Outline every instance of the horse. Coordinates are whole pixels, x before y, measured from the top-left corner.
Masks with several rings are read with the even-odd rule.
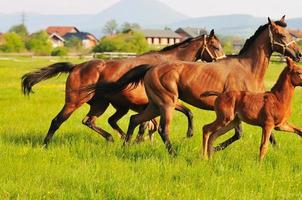
[[[261,162],[268,150],[268,144],[269,138],[273,129],[281,131],[293,132],[302,137],[302,129],[292,124],[288,123],[291,113],[291,104],[294,93],[295,87],[302,86],[302,68],[298,67],[291,59],[287,57],[287,67],[284,68],[275,84],[270,91],[271,92],[258,93],[246,91],[229,91],[224,93],[210,92],[205,92],[202,96],[218,96],[215,101],[214,108],[216,115],[216,119],[213,123],[208,124],[203,127],[203,151],[205,158],[212,157],[213,151],[213,143],[216,138],[224,134],[237,125],[242,121],[252,125],[262,127],[262,136],[260,150],[260,154],[259,158]]]
[[[61,110],[52,121],[47,134],[44,140],[44,144],[47,145],[55,133],[59,128],[63,122],[69,118],[73,112],[85,103],[90,104],[90,110],[83,120],[83,124],[87,126],[101,135],[108,141],[113,141],[111,134],[101,128],[96,126],[95,122],[97,118],[103,114],[108,107],[110,103],[116,108],[116,112],[107,120],[114,130],[116,130],[122,139],[125,135],[116,122],[128,112],[129,108],[138,111],[142,110],[141,102],[147,102],[147,98],[142,88],[138,88],[134,92],[117,94],[111,98],[107,98],[105,93],[90,93],[80,92],[80,88],[89,85],[99,83],[106,81],[116,81],[129,70],[140,64],[157,64],[162,62],[166,62],[170,60],[179,60],[196,61],[200,59],[209,62],[215,60],[224,55],[219,39],[215,35],[214,30],[212,30],[209,35],[203,35],[185,40],[183,42],[168,46],[157,52],[151,52],[143,54],[134,58],[123,59],[119,60],[110,60],[106,61],[100,60],[94,60],[75,65],[66,62],[56,63],[40,69],[36,71],[30,72],[22,76],[22,90],[25,95],[29,95],[32,91],[32,87],[39,82],[50,78],[60,73],[69,73],[66,83],[65,96],[65,104]],[[177,109],[187,115],[189,123],[188,134],[191,135],[192,125],[192,115],[190,110],[180,103]],[[142,124],[141,126],[143,130],[146,126]]]
[[[212,91],[223,92],[233,90],[264,91],[264,76],[269,64],[270,58],[273,52],[278,52],[284,55],[289,56],[297,61],[301,59],[301,53],[299,47],[292,39],[290,33],[286,30],[285,15],[278,21],[272,21],[268,17],[268,23],[259,27],[253,36],[248,39],[238,55],[230,56],[211,63],[197,63],[178,61],[167,63],[163,63],[156,66],[145,65],[134,68],[129,71],[115,83],[99,84],[94,86],[93,90],[98,91],[113,91],[124,90],[130,84],[136,83],[143,79],[149,103],[143,113],[137,114],[131,116],[124,145],[129,144],[131,137],[136,126],[141,123],[160,116],[161,137],[169,153],[175,155],[175,152],[171,144],[169,137],[169,127],[171,123],[174,108],[179,99],[201,109],[214,110],[214,102],[216,97],[199,97],[204,91]],[[241,137],[241,122],[235,130],[235,135],[231,138],[219,145],[215,150],[220,150],[224,148]],[[273,135],[271,135],[272,141],[274,141]]]

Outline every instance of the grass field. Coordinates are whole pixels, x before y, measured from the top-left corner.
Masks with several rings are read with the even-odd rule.
[[[22,95],[20,89],[20,77],[24,73],[49,64],[50,60],[42,59],[19,58],[15,60],[0,60],[0,199],[175,199],[302,199],[302,139],[295,135],[279,132],[275,134],[280,147],[274,149],[270,146],[269,151],[261,166],[258,161],[259,146],[261,137],[261,129],[244,124],[244,137],[222,152],[217,153],[211,161],[205,161],[200,157],[201,137],[201,126],[214,120],[214,113],[193,108],[195,127],[195,136],[191,139],[184,139],[187,125],[185,116],[175,113],[171,131],[171,141],[176,148],[178,155],[175,159],[169,157],[160,138],[156,134],[154,143],[146,142],[139,145],[133,145],[128,148],[122,148],[122,142],[117,138],[117,134],[113,133],[116,143],[108,144],[99,136],[91,130],[81,124],[82,119],[88,111],[88,106],[86,105],[77,110],[67,122],[63,124],[55,136],[48,149],[44,149],[41,144],[51,121],[61,108],[64,102],[64,84],[66,79],[65,75],[41,83],[34,88],[35,93],[28,98]],[[301,88],[297,88],[295,97],[291,122],[301,126],[302,96]],[[266,84],[268,89],[272,86],[285,64],[270,64],[266,79]],[[98,125],[112,133],[106,119],[115,111],[111,107],[98,121]],[[129,115],[118,123],[125,130],[128,123]],[[223,138],[232,136],[231,132]],[[70,60],[75,63],[82,60]]]

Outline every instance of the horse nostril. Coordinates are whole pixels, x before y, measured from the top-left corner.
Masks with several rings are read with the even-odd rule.
[[[298,57],[302,57],[302,53],[300,51],[298,54]]]

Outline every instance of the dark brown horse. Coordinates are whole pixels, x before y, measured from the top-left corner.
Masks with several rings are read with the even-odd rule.
[[[302,68],[299,68],[291,59],[287,57],[287,67],[283,70],[274,86],[272,87],[271,92],[259,93],[244,91],[231,91],[221,94],[214,92],[207,92],[202,95],[205,96],[218,96],[215,101],[216,120],[212,123],[208,124],[203,127],[203,152],[205,157],[211,157],[213,153],[213,144],[216,138],[224,134],[236,126],[242,121],[243,121],[249,124],[262,127],[262,136],[259,159],[262,160],[267,152],[268,148],[269,138],[273,129],[295,133],[302,137],[302,128],[299,128],[294,125],[288,123],[288,120],[291,114],[291,104],[294,93],[295,86],[302,86]]]
[[[263,79],[268,66],[271,55],[275,51],[291,57],[296,60],[300,59],[301,55],[299,47],[292,41],[291,36],[285,28],[286,24],[283,16],[280,21],[273,22],[269,20],[269,23],[259,27],[259,28],[251,38],[247,40],[243,48],[238,55],[225,58],[213,63],[197,63],[176,61],[171,63],[161,64],[154,67],[148,66],[142,66],[132,69],[116,83],[105,84],[94,86],[97,91],[108,90],[107,86],[110,86],[112,91],[117,90],[123,90],[129,83],[133,83],[143,79],[149,101],[149,103],[143,113],[131,116],[126,138],[125,142],[126,144],[130,141],[134,130],[137,125],[160,115],[160,127],[162,127],[161,136],[169,152],[174,153],[169,137],[169,128],[172,118],[172,113],[179,98],[180,99],[194,106],[202,109],[213,110],[215,97],[200,97],[200,94],[207,91],[214,91],[223,92],[233,90],[260,91],[264,91],[264,84]],[[237,128],[235,135],[219,147],[224,148],[240,137],[240,128]]]
[[[44,140],[44,144],[48,144],[55,132],[65,120],[67,120],[75,110],[85,103],[90,104],[90,110],[87,115],[83,120],[83,123],[100,134],[109,141],[113,141],[112,136],[106,131],[101,128],[96,126],[95,121],[98,117],[104,113],[110,103],[118,110],[108,120],[113,129],[118,131],[120,137],[124,137],[124,133],[117,124],[117,121],[128,112],[129,108],[139,112],[144,108],[148,101],[143,87],[139,87],[135,90],[127,92],[118,93],[110,98],[106,97],[106,93],[99,92],[95,93],[81,92],[80,89],[86,86],[104,82],[112,82],[117,80],[128,71],[136,66],[143,64],[151,64],[153,65],[173,60],[181,60],[194,61],[201,59],[210,62],[223,55],[223,51],[219,40],[215,35],[213,29],[209,36],[203,35],[193,38],[188,39],[178,44],[169,46],[158,52],[151,52],[132,58],[120,60],[113,60],[107,61],[95,60],[76,65],[68,63],[57,63],[33,72],[25,74],[22,78],[22,86],[24,94],[29,94],[33,86],[43,80],[45,80],[63,72],[70,73],[66,82],[66,89],[65,104],[57,116],[53,119],[47,135]],[[189,122],[188,134],[191,135],[192,123],[192,118],[190,110],[179,103],[176,109],[187,115]]]

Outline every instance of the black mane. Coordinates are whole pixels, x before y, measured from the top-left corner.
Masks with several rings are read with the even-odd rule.
[[[246,41],[242,49],[240,50],[239,55],[241,55],[241,54],[246,52],[250,46],[262,31],[266,29],[268,26],[268,24],[267,24],[260,26],[256,31],[253,36],[252,36],[248,39]],[[278,21],[275,21],[275,22],[277,25],[285,28],[288,25],[284,22]]]

